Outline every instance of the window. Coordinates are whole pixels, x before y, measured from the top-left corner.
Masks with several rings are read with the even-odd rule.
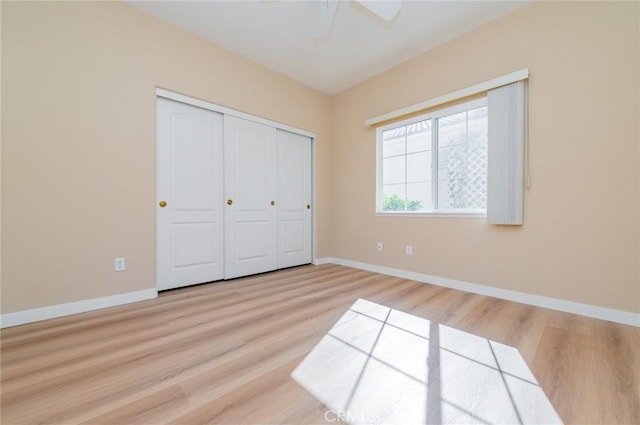
[[[487,199],[487,100],[484,98],[445,109],[400,123],[395,123],[378,129],[377,134],[377,213],[440,213],[451,214],[486,213]]]

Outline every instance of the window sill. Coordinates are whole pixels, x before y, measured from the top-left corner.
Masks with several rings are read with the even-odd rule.
[[[406,217],[443,218],[447,218],[486,219],[486,212],[381,212],[379,211],[375,213],[375,217]]]

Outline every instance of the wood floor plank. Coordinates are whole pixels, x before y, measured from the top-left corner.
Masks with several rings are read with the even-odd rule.
[[[64,337],[53,341],[49,337],[43,342],[39,341],[33,345],[37,348],[36,352],[45,352],[56,351],[58,355],[43,360],[42,355],[24,353],[29,348],[22,345],[6,351],[15,352],[23,355],[4,356],[3,361],[4,366],[13,366],[4,375],[5,383],[9,383],[15,373],[24,376],[25,372],[43,378],[47,369],[61,370],[60,366],[77,369],[84,363],[92,361],[90,356],[98,356],[103,359],[110,353],[120,354],[129,347],[141,348],[144,343],[157,344],[159,340],[163,344],[171,343],[190,334],[199,334],[199,327],[208,327],[211,322],[215,321],[217,327],[238,319],[233,313],[236,303],[243,303],[246,312],[251,313],[266,312],[265,316],[272,315],[273,302],[294,299],[300,293],[280,286],[287,294],[285,298],[280,292],[270,295],[269,291],[264,291],[263,296],[241,296],[237,294],[233,304],[228,302],[225,306],[218,305],[212,300],[207,308],[203,308],[199,300],[188,307],[187,321],[183,320],[184,312],[183,304],[178,300],[178,305],[171,310],[165,309],[158,312],[155,321],[155,326],[151,328],[142,326],[126,331],[119,326],[119,322],[99,323],[93,324],[98,329],[106,326],[120,331],[108,338],[94,339],[93,332],[83,333],[84,327],[78,329],[68,337],[72,343],[68,344]],[[348,273],[340,275],[356,282],[362,274]],[[312,293],[316,288],[311,280],[303,291]],[[260,318],[246,314],[241,319],[247,321],[256,320]],[[44,350],[40,344],[51,342]],[[189,329],[176,332],[182,326]],[[127,320],[135,324],[138,320]],[[334,280],[339,276],[331,275]],[[208,300],[212,296],[205,296]],[[13,365],[13,361],[20,363]]]
[[[328,423],[327,409],[292,379],[290,374],[354,302],[360,298],[429,320],[432,326],[444,326],[516,348],[565,423],[640,423],[640,329],[334,265],[299,267],[250,277],[163,292],[158,299],[5,329],[1,331],[0,417],[3,424],[30,424],[41,423],[74,424],[182,423],[269,424]]]

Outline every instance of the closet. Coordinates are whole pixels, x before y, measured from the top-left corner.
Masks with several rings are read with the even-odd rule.
[[[156,229],[156,258],[157,286],[160,290],[243,276],[310,263],[312,258],[312,137],[285,126],[218,107],[219,111],[158,96],[157,100]]]

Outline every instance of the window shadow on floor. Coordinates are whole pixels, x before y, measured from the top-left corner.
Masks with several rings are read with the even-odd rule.
[[[337,419],[354,424],[430,424],[449,423],[514,424],[563,423],[516,348],[446,326],[378,304],[360,298],[338,321],[291,374],[294,379],[327,407],[327,420]]]

